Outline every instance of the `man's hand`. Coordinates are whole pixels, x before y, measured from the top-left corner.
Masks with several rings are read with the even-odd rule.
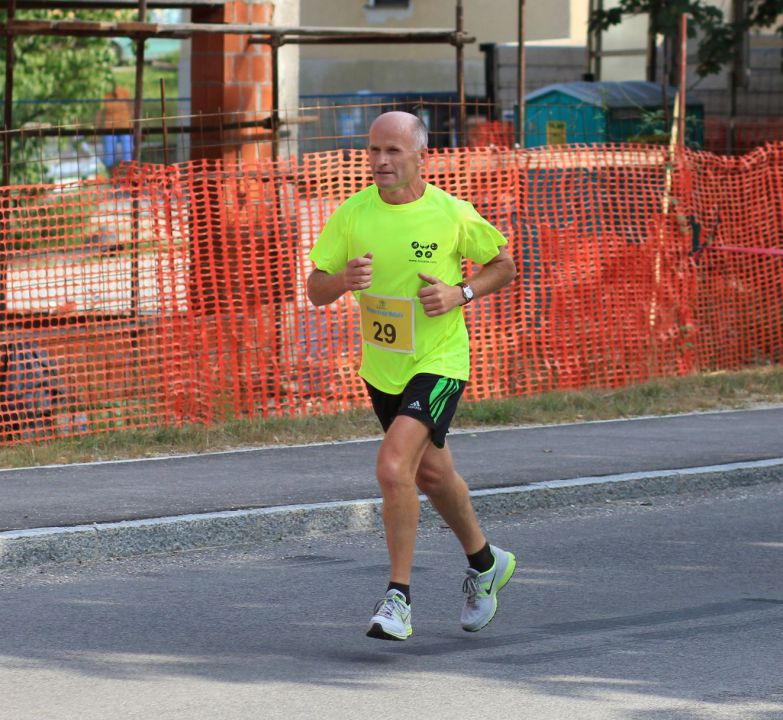
[[[372,253],[368,252],[363,256],[349,260],[343,273],[345,288],[346,291],[356,291],[365,290],[370,287],[372,280]]]
[[[464,304],[464,299],[461,287],[449,285],[443,282],[439,278],[422,273],[418,273],[419,278],[428,284],[417,293],[426,315],[432,317],[444,314],[455,307]]]

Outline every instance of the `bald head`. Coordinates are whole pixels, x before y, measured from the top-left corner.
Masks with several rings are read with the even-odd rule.
[[[371,125],[369,132],[367,155],[374,181],[384,201],[391,204],[400,204],[413,201],[420,197],[426,187],[426,182],[422,177],[427,151],[427,135],[426,128],[418,117],[409,113],[395,111],[380,115]]]
[[[427,148],[428,144],[428,132],[426,127],[419,117],[411,113],[400,111],[392,111],[380,114],[370,126],[370,134],[373,134],[373,129],[401,133],[409,137],[412,141],[413,149],[418,151]]]

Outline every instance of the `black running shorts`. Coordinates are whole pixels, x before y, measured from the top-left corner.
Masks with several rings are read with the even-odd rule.
[[[401,394],[388,394],[365,382],[371,399],[374,411],[385,432],[398,414],[415,418],[431,429],[431,441],[438,448],[444,447],[446,437],[460,398],[466,385],[465,381],[448,378],[432,374],[423,373],[413,376]]]

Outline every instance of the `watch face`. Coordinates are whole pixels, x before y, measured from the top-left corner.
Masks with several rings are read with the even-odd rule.
[[[463,294],[465,298],[467,302],[473,299],[474,295],[472,288],[468,285],[462,285]]]

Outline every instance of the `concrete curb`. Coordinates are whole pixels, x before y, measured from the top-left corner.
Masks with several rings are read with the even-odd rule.
[[[382,529],[379,498],[363,500],[295,505],[65,527],[56,527],[0,532],[0,572],[56,563],[82,562],[277,540],[287,538]],[[471,493],[477,513],[481,516],[509,514],[535,509],[571,506],[607,501],[699,492],[783,481],[783,457],[770,460],[664,471],[628,473],[620,475],[549,481],[517,486],[475,491]],[[422,523],[434,522],[440,519],[428,503],[422,505]]]

